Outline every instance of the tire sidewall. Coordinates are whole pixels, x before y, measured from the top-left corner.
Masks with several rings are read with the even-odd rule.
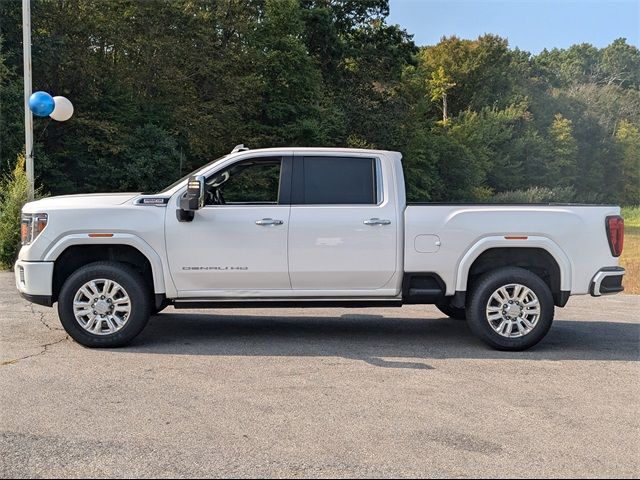
[[[114,262],[97,262],[82,267],[67,278],[63,285],[58,298],[58,309],[59,317],[63,326],[69,335],[80,344],[91,347],[115,347],[122,346],[129,342],[143,330],[149,318],[151,306],[149,300],[149,294],[143,278],[132,267]],[[81,286],[90,281],[99,278],[112,280],[120,284],[126,291],[131,301],[131,311],[128,319],[124,327],[115,333],[107,335],[95,335],[85,330],[78,322],[73,311],[73,303],[75,295]]]
[[[453,319],[460,320],[466,320],[466,310],[463,308],[453,307],[450,303],[442,302],[435,304],[436,308],[449,317]]]
[[[486,274],[477,281],[469,302],[467,313],[467,319],[471,330],[485,342],[496,349],[517,351],[527,349],[535,345],[543,339],[548,332],[553,322],[554,310],[553,296],[548,286],[540,277],[529,271],[521,268],[510,267],[493,271]],[[514,283],[521,284],[531,289],[538,298],[540,306],[540,316],[536,325],[531,332],[522,337],[508,338],[502,336],[493,330],[486,317],[486,307],[490,297],[499,287]]]

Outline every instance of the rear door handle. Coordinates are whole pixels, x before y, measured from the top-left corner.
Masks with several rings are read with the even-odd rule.
[[[264,219],[254,221],[256,222],[254,223],[259,226],[269,226],[282,225],[284,222],[282,220],[269,218],[262,218]]]
[[[363,224],[373,226],[378,225],[387,225],[391,224],[391,221],[387,219],[371,218],[372,219],[364,220]]]

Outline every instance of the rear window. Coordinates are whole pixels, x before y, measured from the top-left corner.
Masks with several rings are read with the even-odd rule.
[[[371,158],[345,157],[315,157],[309,156],[296,161],[294,177],[293,203],[314,205],[323,204],[377,204],[376,191],[375,160]]]

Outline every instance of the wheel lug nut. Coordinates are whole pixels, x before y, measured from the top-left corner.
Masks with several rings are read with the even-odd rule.
[[[93,313],[95,316],[97,313],[97,311],[94,310]]]

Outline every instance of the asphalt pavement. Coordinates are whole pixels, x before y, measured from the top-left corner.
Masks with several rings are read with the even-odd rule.
[[[558,309],[552,330],[544,341],[528,352],[508,353],[491,350],[472,336],[465,322],[448,319],[431,306],[374,309],[316,309],[168,310],[152,318],[146,329],[128,348],[89,350],[68,339],[53,309],[30,304],[18,297],[11,272],[0,275],[0,477],[12,477],[629,477],[640,478],[640,296],[620,295],[604,298],[572,297],[566,309]]]

